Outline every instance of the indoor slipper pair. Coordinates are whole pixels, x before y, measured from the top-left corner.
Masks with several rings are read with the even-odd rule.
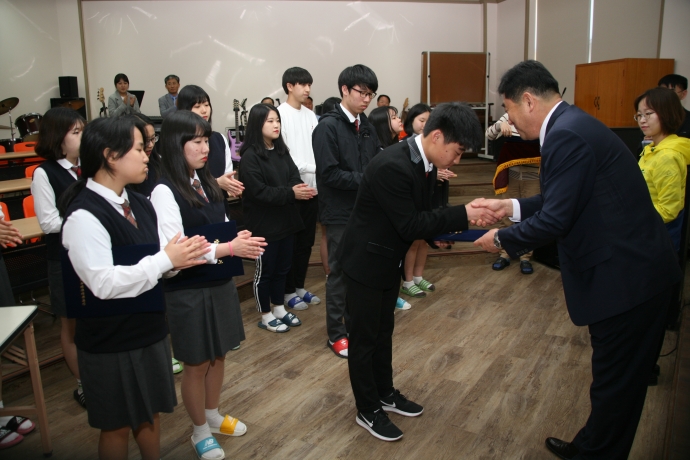
[[[190,438],[191,443],[199,460],[220,460],[225,459],[225,453],[221,446],[220,446],[215,438],[212,436],[197,442],[199,443],[194,443],[193,437]],[[222,456],[216,457],[212,457],[204,456],[204,454],[215,449],[219,449]]]
[[[219,428],[210,427],[211,432],[215,434],[221,434],[231,436],[241,436],[247,433],[247,428],[245,424],[237,419],[226,414],[225,417]]]
[[[18,416],[14,416],[3,426],[1,428],[15,432],[23,436],[31,432],[35,429],[35,424],[25,417]],[[28,425],[24,423],[28,421]],[[23,423],[26,426],[22,427]]]

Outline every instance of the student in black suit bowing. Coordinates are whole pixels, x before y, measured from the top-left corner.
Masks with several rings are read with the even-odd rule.
[[[401,264],[412,242],[419,239],[431,238],[444,232],[467,229],[469,220],[485,219],[494,222],[500,217],[490,211],[480,216],[481,207],[457,206],[431,212],[431,197],[436,180],[437,167],[446,168],[458,163],[465,148],[475,148],[480,145],[483,135],[478,119],[469,106],[457,103],[439,105],[432,113],[422,134],[391,146],[379,153],[368,165],[359,188],[355,205],[338,248],[337,259],[341,266],[347,287],[346,306],[349,313],[349,373],[358,412],[356,422],[377,438],[387,441],[399,440],[403,434],[388,418],[386,410],[407,416],[419,416],[424,408],[408,400],[393,387],[392,368],[392,335],[394,327],[394,312],[400,284]]]
[[[540,139],[542,160],[540,178],[541,194],[530,198],[514,200],[488,200],[482,204],[498,212],[502,209],[519,224],[503,229],[490,231],[474,243],[496,253],[503,247],[513,258],[553,241],[557,242],[566,302],[571,319],[578,326],[588,325],[593,351],[592,358],[591,413],[585,425],[570,443],[547,437],[546,446],[561,459],[626,459],[631,448],[644,403],[649,377],[662,345],[666,315],[673,285],[681,275],[668,233],[654,208],[643,178],[633,156],[615,134],[594,118],[561,100],[557,82],[543,65],[535,61],[524,61],[511,69],[503,76],[498,89],[511,122],[524,139]]]

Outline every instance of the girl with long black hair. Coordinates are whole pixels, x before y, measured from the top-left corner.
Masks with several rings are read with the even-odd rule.
[[[300,199],[305,200],[313,198],[317,191],[303,183],[298,170],[281,136],[280,114],[274,106],[267,104],[257,104],[251,109],[248,119],[245,137],[240,153],[242,157],[242,177],[245,188],[243,199],[245,223],[248,229],[265,237],[268,244],[263,255],[257,259],[254,286],[257,308],[262,316],[257,327],[273,332],[287,332],[290,328],[301,325],[301,321],[293,313],[285,311],[284,300],[285,278],[291,266],[294,234],[304,227],[294,201]]]

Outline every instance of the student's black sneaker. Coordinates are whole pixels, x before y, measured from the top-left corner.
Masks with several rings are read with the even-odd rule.
[[[83,391],[81,392],[80,393],[78,389],[75,389],[73,395],[74,399],[84,408],[86,408],[86,404],[85,397]]]
[[[420,405],[410,401],[397,390],[387,397],[381,399],[382,407],[385,411],[397,413],[405,416],[412,417],[420,415],[423,411],[423,407]]]
[[[376,438],[386,441],[395,441],[401,439],[403,435],[402,431],[395,425],[391,422],[386,413],[383,410],[379,409],[372,413],[366,413],[358,412],[356,418],[356,422],[372,434]]]

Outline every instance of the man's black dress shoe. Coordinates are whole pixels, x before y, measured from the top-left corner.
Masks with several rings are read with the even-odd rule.
[[[548,437],[545,442],[547,448],[553,453],[560,458],[564,460],[570,460],[574,458],[579,452],[577,448],[571,443],[563,441],[556,438]]]

